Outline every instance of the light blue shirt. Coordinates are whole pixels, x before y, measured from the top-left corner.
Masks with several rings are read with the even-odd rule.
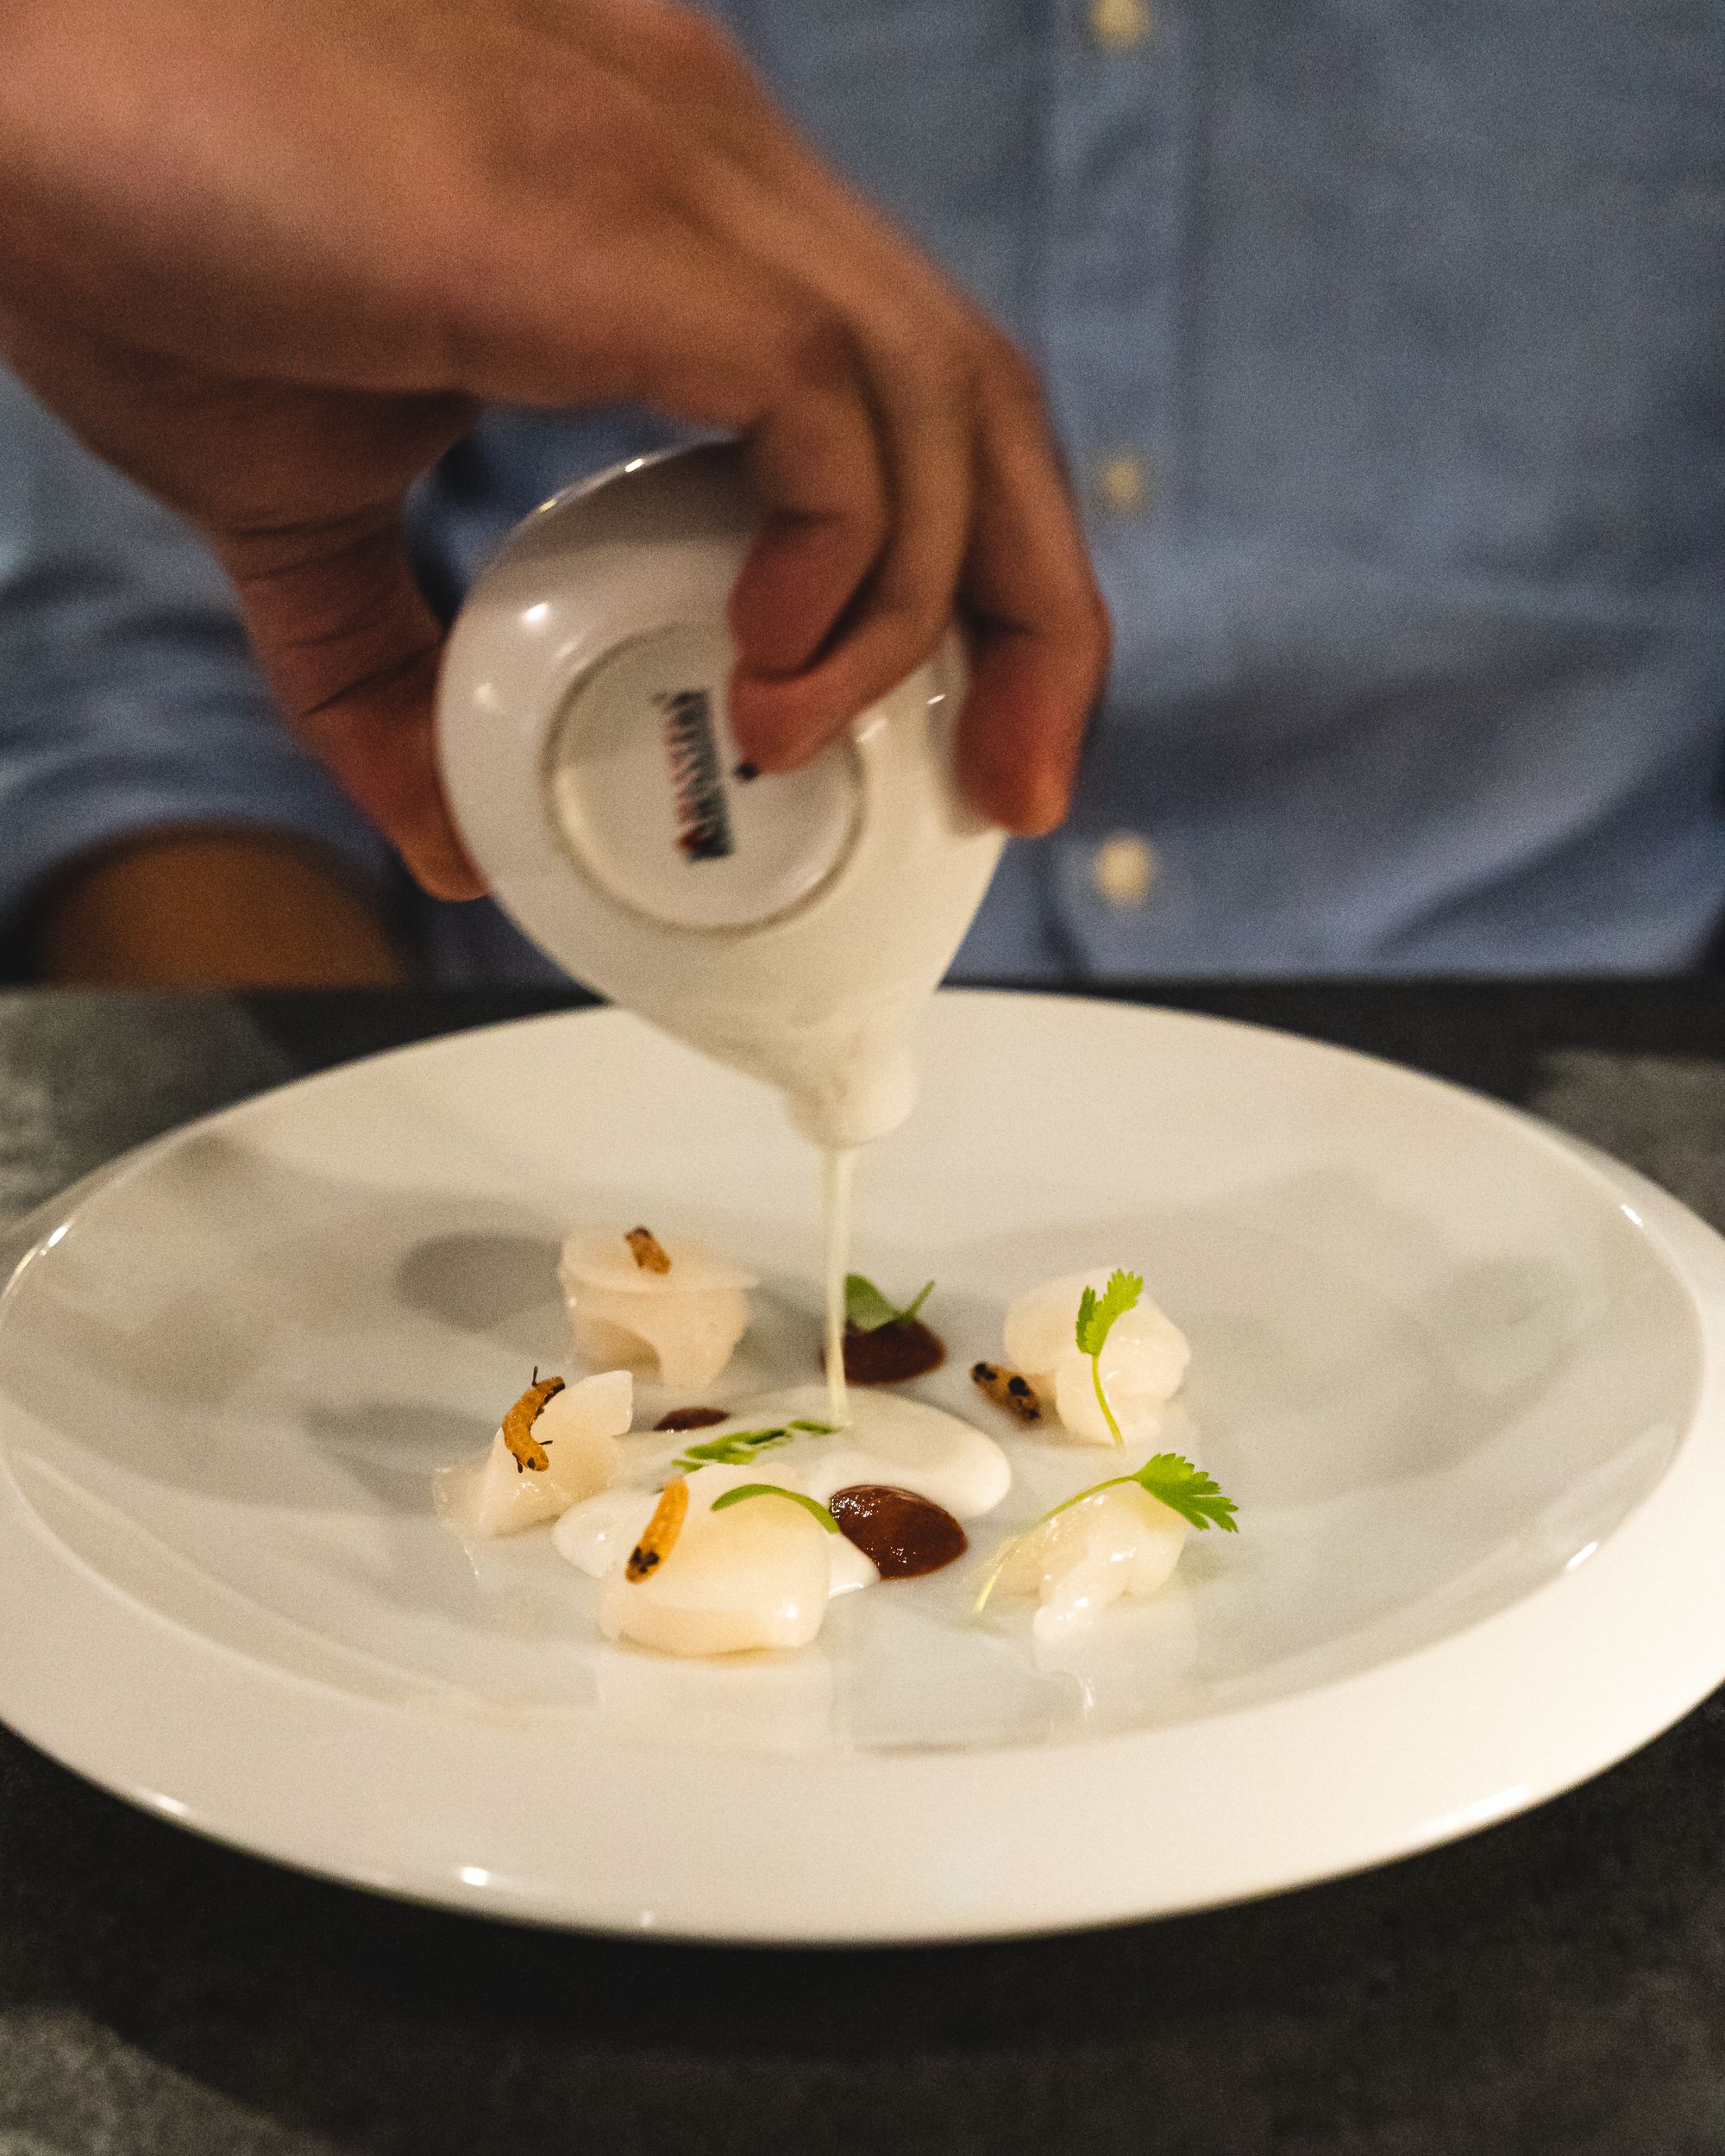
[[[1011,847],[960,969],[1014,978],[1665,970],[1696,962],[1725,906],[1725,5],[1689,0],[731,0],[719,9],[806,131],[1018,337],[1042,369],[1117,626],[1117,658],[1070,824],[1050,840]],[[446,980],[535,977],[547,969],[488,906],[442,908],[408,892],[377,840],[273,726],[220,579],[176,521],[91,462],[14,386],[0,390],[0,920],[18,921],[55,871],[90,848],[160,824],[253,823],[322,840],[380,888]],[[413,523],[430,583],[456,593],[513,519],[564,482],[668,437],[646,418],[493,414],[417,495]]]

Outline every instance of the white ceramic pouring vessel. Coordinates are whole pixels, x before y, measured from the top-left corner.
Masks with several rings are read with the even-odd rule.
[[[734,451],[709,448],[634,463],[553,499],[517,528],[474,586],[452,631],[439,684],[437,750],[452,811],[468,849],[516,924],[572,975],[698,1049],[782,1088],[796,1124],[815,1142],[838,1150],[869,1142],[901,1123],[915,1096],[907,1037],[985,894],[1003,837],[963,804],[952,776],[952,738],[966,680],[957,636],[802,771],[759,775],[741,761],[729,728],[727,684],[734,656],[724,609],[757,523]]]

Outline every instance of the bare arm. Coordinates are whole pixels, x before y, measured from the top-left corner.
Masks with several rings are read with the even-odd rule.
[[[188,830],[151,835],[104,851],[73,866],[45,896],[32,935],[33,972],[41,980],[69,984],[236,988],[389,986],[406,980],[407,968],[368,898],[345,868],[314,847],[262,831]]]

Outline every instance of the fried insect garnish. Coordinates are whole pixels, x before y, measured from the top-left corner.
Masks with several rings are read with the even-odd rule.
[[[649,1229],[639,1225],[627,1232],[625,1238],[639,1269],[661,1275],[668,1274],[671,1269],[671,1258]]]
[[[533,1426],[549,1401],[564,1388],[564,1380],[559,1376],[540,1380],[535,1365],[532,1383],[505,1416],[501,1430],[506,1447],[515,1459],[518,1473],[524,1469],[538,1471],[549,1470],[549,1462],[544,1445],[531,1434]]]
[[[978,1361],[971,1369],[971,1379],[992,1402],[1026,1424],[1033,1424],[1042,1420],[1042,1408],[1032,1387],[1021,1374],[1006,1366]]]
[[[643,1534],[626,1562],[625,1578],[636,1584],[648,1577],[674,1547],[685,1521],[688,1506],[687,1480],[680,1478],[665,1485],[657,1506]]]

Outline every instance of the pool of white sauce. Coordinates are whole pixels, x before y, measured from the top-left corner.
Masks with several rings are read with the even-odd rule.
[[[996,1507],[1010,1489],[1013,1470],[1000,1445],[957,1417],[919,1401],[852,1388],[849,1393],[849,1424],[833,1435],[799,1433],[786,1443],[762,1449],[747,1465],[712,1464],[690,1472],[691,1502],[705,1501],[743,1482],[776,1482],[826,1503],[838,1489],[860,1484],[883,1484],[911,1491],[940,1505],[963,1522],[979,1518]],[[797,1420],[830,1420],[828,1388],[811,1385],[765,1395],[742,1404],[721,1423],[685,1432],[637,1434],[620,1440],[625,1463],[618,1483],[566,1511],[553,1532],[553,1545],[562,1557],[593,1578],[603,1579],[637,1542],[657,1503],[659,1489],[688,1447]],[[833,1539],[831,1595],[837,1595],[873,1583],[879,1576],[873,1564],[843,1537]]]

